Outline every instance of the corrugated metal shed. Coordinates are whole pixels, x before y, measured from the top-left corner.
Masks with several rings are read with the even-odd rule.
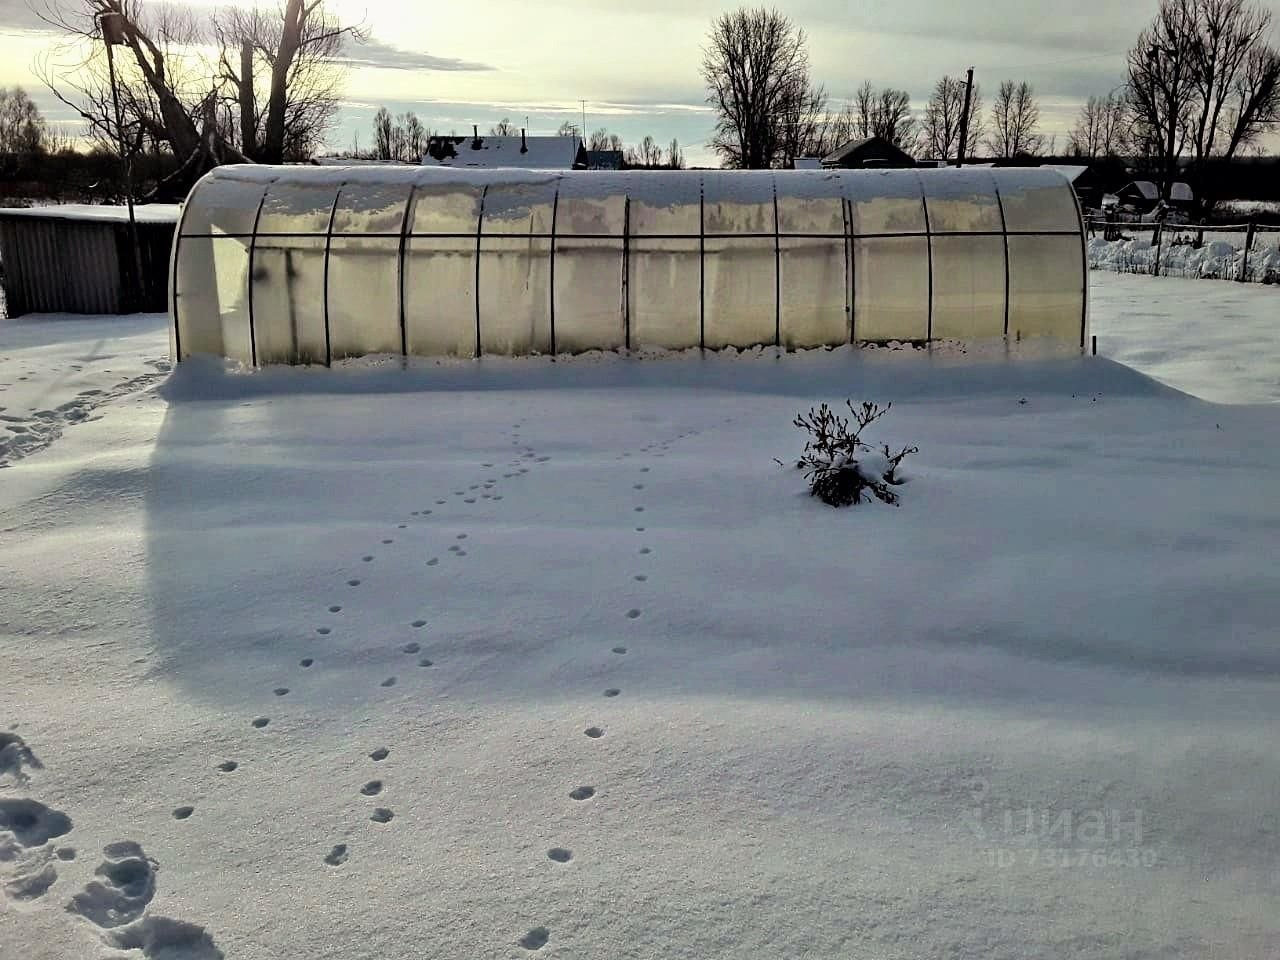
[[[0,208],[0,267],[7,316],[14,317],[33,312],[57,312],[95,314],[117,314],[138,311],[161,312],[167,309],[168,260],[177,216],[176,206],[138,207],[137,225],[143,270],[141,282],[136,281],[126,210],[118,207],[56,206],[25,208]]]

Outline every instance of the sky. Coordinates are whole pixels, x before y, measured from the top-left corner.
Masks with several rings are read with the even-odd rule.
[[[678,137],[691,163],[714,163],[706,144],[714,122],[700,77],[701,49],[714,16],[740,4],[713,0],[476,0],[438,3],[326,0],[347,22],[363,21],[371,40],[348,51],[352,60],[341,117],[329,140],[334,150],[370,142],[373,112],[382,104],[396,113],[412,109],[432,131],[466,133],[477,123],[483,132],[504,116],[535,134],[552,133],[565,120],[581,123],[585,103],[587,130],[606,127],[631,143],[650,133],[662,144]],[[1105,94],[1123,81],[1124,52],[1155,13],[1157,1],[1073,0],[1071,4],[1030,0],[987,0],[980,4],[960,4],[950,0],[778,0],[774,5],[808,35],[812,74],[838,104],[864,81],[907,89],[919,111],[936,79],[974,66],[979,87],[991,92],[1003,79],[1028,80],[1041,101],[1042,131],[1063,145],[1081,103],[1090,95]],[[55,38],[23,0],[0,0],[0,85],[23,85],[55,121],[70,120],[70,113],[46,92],[33,72],[33,63]],[[1280,0],[1264,4],[1280,22]],[[209,4],[172,0],[198,9]]]

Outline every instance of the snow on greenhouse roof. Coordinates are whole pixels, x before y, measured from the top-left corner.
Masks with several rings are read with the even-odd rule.
[[[483,168],[570,169],[580,160],[581,142],[576,136],[519,136],[439,136],[431,138],[422,160],[423,165]]]
[[[106,222],[128,222],[128,207],[112,205],[63,204],[28,207],[0,207],[0,217],[22,217],[38,219],[53,219]],[[179,204],[146,204],[135,206],[135,218],[137,222],[160,223],[177,223],[180,211]]]

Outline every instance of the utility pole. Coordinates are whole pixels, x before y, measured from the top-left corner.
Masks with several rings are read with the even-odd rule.
[[[962,166],[965,158],[967,142],[973,82],[974,67],[970,67],[967,71],[967,75],[963,111],[960,119],[959,142],[956,165],[957,169]]]
[[[102,13],[98,18],[106,49],[118,143],[123,171],[128,217],[129,231],[134,263],[134,308],[141,310],[143,303],[143,266],[135,216],[132,155],[126,144],[114,60],[114,46],[125,44],[123,15],[119,12]]]
[[[580,102],[582,106],[582,139],[585,145],[586,135],[585,105],[586,100],[581,100]]]

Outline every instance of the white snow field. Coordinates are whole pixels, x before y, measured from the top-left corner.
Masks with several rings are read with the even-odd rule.
[[[167,350],[163,317],[0,323],[0,401],[25,423],[93,388],[92,414],[0,471],[0,953],[2,960],[567,957],[590,958],[1267,958],[1280,946],[1280,581],[1273,555],[1280,530],[1280,405],[1213,405],[1105,358],[1007,360],[888,350],[627,360],[607,356],[230,373],[199,360],[149,384]],[[803,443],[790,418],[813,403],[848,398],[894,402],[874,438],[918,445],[899,509],[876,503],[835,511],[808,497],[790,460]],[[1095,323],[1104,343],[1120,339],[1135,303],[1178,317],[1185,284],[1108,276],[1095,287]],[[1205,283],[1203,325],[1220,322],[1212,291],[1236,298],[1237,286]],[[110,375],[85,358],[111,352]]]

